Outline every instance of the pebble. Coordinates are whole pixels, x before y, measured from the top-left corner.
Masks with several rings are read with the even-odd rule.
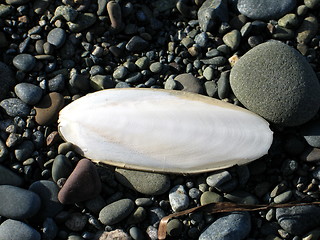
[[[206,67],[203,73],[203,76],[209,81],[214,79],[215,72],[213,68],[211,66],[207,66],[209,67]]]
[[[18,187],[7,185],[0,185],[0,215],[4,217],[18,220],[22,220],[34,216],[39,211],[41,203],[39,196],[31,191],[26,190]]]
[[[284,0],[280,3],[274,0],[254,1],[256,0],[238,0],[237,4],[237,8],[241,14],[242,14],[252,19],[257,20],[277,20],[284,15],[289,12],[294,8],[296,4],[296,0]]]
[[[47,42],[48,42],[57,48],[57,49],[61,47],[65,43],[67,35],[64,29],[60,28],[54,28],[48,33],[47,38]]]
[[[24,72],[28,72],[32,70],[35,66],[36,65],[36,61],[35,57],[29,54],[26,54],[22,53],[24,54],[19,54],[13,58],[13,65],[19,70]]]
[[[58,154],[55,158],[53,162],[52,169],[52,179],[56,182],[61,178],[68,178],[71,173],[73,169],[73,167],[69,159],[63,155],[62,154]]]
[[[67,220],[66,219],[65,226],[72,231],[78,232],[83,230],[87,222],[87,216],[81,213],[77,212],[73,212],[73,214],[72,212]]]
[[[316,34],[318,30],[318,22],[316,18],[312,15],[308,16],[303,20],[301,25],[300,26],[297,30],[297,35],[296,39],[298,43],[302,44],[306,44],[310,42],[311,40]]]
[[[145,57],[142,57],[140,58],[135,61],[135,65],[141,70],[144,70],[148,68],[150,64],[150,62],[149,58]]]
[[[99,240],[110,240],[112,239],[131,240],[130,236],[122,230],[120,229],[115,229],[117,230],[110,231],[106,231],[102,233],[99,237]]]
[[[318,94],[320,87],[316,76],[312,68],[301,54],[292,48],[284,44],[277,41],[271,41],[259,45],[249,51],[239,59],[231,70],[230,77],[230,82],[232,90],[241,103],[247,108],[263,117],[273,123],[288,126],[295,126],[300,125],[308,121],[315,115],[319,108],[320,104],[320,97]],[[252,69],[261,69],[258,71],[252,71]],[[280,77],[282,81],[277,81]],[[266,65],[271,67],[266,68]]]
[[[230,71],[224,71],[226,72],[222,72],[218,81],[217,80],[218,94],[219,98],[222,99],[229,97],[229,96],[231,89],[229,79]]]
[[[58,114],[64,105],[64,100],[63,96],[59,93],[56,92],[52,92],[47,95],[44,96],[40,101],[34,108],[36,112],[35,121],[40,125],[47,125],[52,123],[57,120]]]
[[[227,171],[219,171],[221,172],[216,172],[212,174],[211,174],[206,178],[206,182],[209,186],[214,187],[218,187],[227,182],[231,180],[232,179],[232,175]]]
[[[0,239],[3,240],[16,240],[20,239],[27,240],[40,240],[41,238],[40,234],[33,228],[26,224],[20,221],[10,219],[6,219],[0,226]]]
[[[315,8],[319,7],[320,3],[320,1],[318,0],[304,0],[304,4],[307,5],[305,6],[311,9],[315,9]]]
[[[206,81],[204,85],[205,89],[205,91],[209,97],[215,97],[217,95],[218,89],[217,85],[215,81]]]
[[[116,31],[120,30],[122,26],[122,19],[121,8],[118,2],[114,1],[109,1],[107,4],[107,10],[111,23],[111,28]]]
[[[106,206],[101,210],[99,214],[99,221],[105,225],[111,225],[116,224],[120,222],[130,215],[133,212],[134,208],[134,204],[132,200],[130,199],[121,199]]]
[[[129,72],[127,68],[123,66],[118,66],[120,67],[117,67],[113,73],[113,77],[117,79],[124,79],[125,77]]]
[[[24,117],[28,116],[30,112],[30,108],[26,103],[21,100],[17,98],[9,98],[5,99],[0,102],[0,105],[5,111],[9,116],[14,117],[18,116],[20,117]]]
[[[184,74],[180,74],[175,77],[174,80],[176,83],[176,89],[179,90],[196,93],[200,93],[200,95],[203,91],[203,86],[199,79],[191,74],[187,73],[182,73]]]
[[[207,228],[203,231],[199,237],[199,240],[241,240],[246,239],[247,235],[251,232],[251,220],[250,216],[248,212],[234,212],[226,214],[222,217],[220,217],[215,221]]]
[[[70,22],[74,22],[76,19],[78,15],[78,12],[76,10],[69,6],[65,6],[61,5],[55,9],[54,16],[53,20],[50,21],[53,21],[59,18],[59,17],[63,17],[66,21]]]
[[[40,15],[41,14],[43,14],[49,5],[50,4],[50,0],[35,0],[33,4],[33,8],[34,12]]]
[[[0,62],[0,86],[1,84],[0,93],[0,100],[4,99],[7,95],[8,93],[15,84],[15,80],[14,75],[12,70],[9,66],[2,62]]]
[[[175,185],[169,192],[169,200],[171,207],[174,212],[178,212],[187,209],[189,205],[189,198],[186,191],[185,190],[183,185]]]
[[[162,63],[158,62],[155,62],[149,65],[151,66],[149,68],[152,73],[160,73],[163,68],[163,67]]]
[[[319,226],[320,222],[320,207],[311,205],[309,206],[297,206],[286,208],[276,208],[276,218],[279,224],[284,230],[293,235],[301,235]]]
[[[169,221],[167,225],[167,234],[172,237],[179,237],[181,235],[183,227],[183,224],[177,219],[173,219]]]
[[[142,38],[138,36],[133,36],[128,42],[125,47],[128,51],[133,52],[135,53],[140,52],[146,49],[149,45],[149,43]]]
[[[106,202],[105,202],[104,198],[101,197],[101,195],[98,195],[98,196],[92,199],[86,201],[85,204],[86,208],[87,208],[92,212],[95,214],[99,214],[100,210],[105,206],[106,206]]]
[[[48,88],[50,92],[62,92],[65,88],[65,78],[63,74],[59,74],[54,77],[48,80]]]
[[[29,83],[20,83],[15,86],[14,90],[17,96],[24,102],[30,105],[34,105],[38,103],[40,100],[42,96],[42,89],[39,87],[33,84]]]
[[[258,204],[258,202],[257,198],[253,195],[245,191],[241,190],[236,190],[232,192],[224,194],[224,198],[228,199],[230,201],[235,202],[239,204]]]
[[[32,141],[26,140],[27,141],[23,141],[19,146],[18,145],[14,151],[15,156],[18,161],[22,162],[29,158],[32,154],[34,150],[34,145]]]
[[[117,168],[115,171],[115,176],[117,180],[123,185],[140,193],[148,195],[159,195],[164,193],[169,190],[170,185],[170,181],[169,176],[164,174],[147,172],[132,170]]]
[[[137,227],[134,226],[129,229],[129,233],[132,239],[135,240],[141,240],[145,239],[143,232]]]
[[[307,149],[300,155],[300,159],[303,161],[311,162],[315,161],[319,161],[320,159],[320,149],[316,148],[309,148]]]
[[[149,219],[149,223],[152,225],[156,226],[160,221],[162,218],[166,216],[166,215],[163,209],[159,207],[151,207],[149,210],[148,215]]]
[[[235,51],[238,47],[240,45],[241,39],[241,35],[239,30],[232,30],[223,36],[223,41],[229,48],[230,46],[231,51]]]
[[[286,191],[282,193],[275,197],[273,201],[277,204],[289,202],[293,194],[291,190],[287,191]]]
[[[127,221],[128,224],[136,224],[141,223],[145,220],[147,216],[147,212],[145,208],[141,207],[138,207],[129,217]]]
[[[303,126],[301,133],[304,138],[311,147],[320,148],[320,122],[318,121],[313,121],[315,122],[310,122]]]
[[[288,13],[290,14],[287,14],[278,20],[278,24],[280,27],[289,28],[294,28],[299,25],[299,20],[297,15],[293,13]]]
[[[202,193],[200,199],[200,204],[203,205],[211,203],[220,202],[224,201],[223,200],[223,197],[218,194],[214,192],[209,191],[205,191],[207,192]]]
[[[215,27],[217,26],[218,22],[228,22],[228,10],[227,1],[219,0],[206,0],[201,6],[199,10],[197,16],[198,14],[199,25],[203,32],[206,32],[211,30]]]
[[[43,220],[43,219],[55,217],[58,213],[62,211],[63,207],[63,206],[58,200],[58,196],[59,188],[54,182],[47,180],[40,180],[34,182],[29,186],[29,190],[35,193],[40,197],[41,201],[41,206],[40,210],[37,214],[36,216],[41,219]]]
[[[94,164],[90,160],[86,159],[80,160],[75,168],[64,184],[59,193],[58,196],[59,201],[63,204],[71,204],[80,202],[88,200],[98,196],[101,190],[101,182],[96,168]]]
[[[71,32],[79,33],[80,32],[92,26],[96,21],[96,15],[92,13],[78,13],[78,15],[75,21],[73,22],[67,22],[67,24]]]
[[[90,78],[90,84],[92,88],[98,91],[100,90],[112,88],[115,86],[115,82],[113,81],[111,76],[109,75],[95,75]]]
[[[208,43],[209,39],[208,34],[206,32],[202,32],[198,34],[197,34],[194,39],[195,44],[196,44],[200,47],[206,47]]]
[[[18,175],[16,173],[1,165],[0,166],[0,185],[8,185],[20,187],[23,183],[23,179]]]
[[[54,220],[51,218],[46,218],[43,223],[42,234],[42,239],[48,240],[52,240],[56,239],[56,237],[58,233],[58,227]]]

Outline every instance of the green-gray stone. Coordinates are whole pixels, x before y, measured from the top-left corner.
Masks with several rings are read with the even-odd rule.
[[[317,18],[312,15],[306,17],[303,21],[299,28],[297,30],[297,42],[300,43],[305,43],[307,44],[316,34],[318,30],[318,23]]]
[[[223,197],[218,194],[214,192],[208,191],[207,191],[203,193],[200,198],[200,204],[203,205],[211,203],[221,202],[223,201]]]
[[[95,14],[91,13],[82,13],[84,14],[79,14],[75,21],[76,22],[67,22],[67,24],[71,32],[80,32],[88,28],[93,25],[96,21],[96,17]]]

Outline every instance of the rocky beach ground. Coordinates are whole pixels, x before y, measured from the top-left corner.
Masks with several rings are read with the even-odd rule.
[[[177,0],[132,1],[84,0],[5,0],[0,3],[0,236],[0,240],[55,240],[156,239],[160,219],[172,213],[213,202],[229,202],[251,204],[264,204],[298,202],[315,202],[320,200],[320,121],[319,117],[320,97],[320,34],[319,30],[320,0]],[[160,88],[194,92],[225,101],[247,108],[268,120],[274,133],[274,140],[268,155],[247,165],[233,167],[219,171],[188,175],[143,172],[95,164],[76,153],[72,145],[63,141],[57,131],[58,112],[69,103],[88,93],[104,89],[129,88]],[[309,205],[252,212],[235,212],[216,214],[195,212],[170,220],[167,227],[167,239],[235,240],[254,239],[278,240],[282,239],[315,240],[320,238],[320,206]]]

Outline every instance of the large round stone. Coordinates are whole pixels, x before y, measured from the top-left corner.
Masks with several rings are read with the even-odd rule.
[[[231,88],[236,96],[245,107],[263,117],[273,123],[285,126],[295,126],[300,125],[310,120],[318,111],[320,104],[320,87],[319,82],[311,66],[299,52],[287,45],[277,41],[271,41],[259,45],[249,51],[239,59],[231,70],[230,79]]]

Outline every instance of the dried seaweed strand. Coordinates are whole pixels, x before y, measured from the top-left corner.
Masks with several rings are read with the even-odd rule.
[[[273,204],[255,205],[243,204],[239,204],[228,202],[219,202],[215,203],[211,203],[204,205],[196,207],[179,212],[174,213],[162,218],[159,225],[158,232],[158,240],[164,240],[166,237],[167,224],[170,219],[176,217],[182,216],[194,212],[202,211],[204,212],[213,214],[214,213],[218,213],[238,211],[255,211],[268,210],[272,208],[283,208],[295,206],[318,205],[320,205],[320,202],[300,203],[295,203]]]

